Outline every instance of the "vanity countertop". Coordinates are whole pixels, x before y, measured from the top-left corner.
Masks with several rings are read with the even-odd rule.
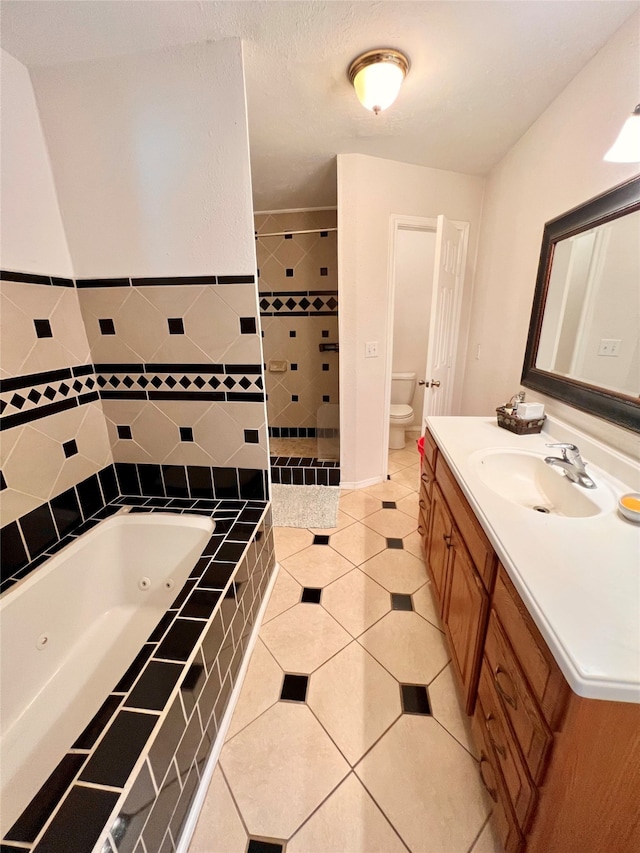
[[[624,519],[617,511],[617,498],[634,488],[590,463],[589,443],[564,434],[557,424],[539,435],[519,436],[498,427],[494,418],[462,417],[428,417],[427,426],[555,658],[573,691],[582,697],[640,703],[640,526]],[[598,498],[610,507],[598,515],[581,518],[542,514],[510,502],[484,483],[478,471],[478,459],[486,450],[525,450],[544,456],[560,454],[544,445],[554,441],[574,441],[580,448],[590,474],[602,490]],[[595,454],[599,461],[603,459],[601,444]]]

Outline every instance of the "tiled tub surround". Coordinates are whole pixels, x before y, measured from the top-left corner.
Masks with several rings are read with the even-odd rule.
[[[203,466],[193,466],[117,463],[105,468],[4,527],[0,533],[1,563],[0,574],[0,593],[24,577],[76,536],[80,535],[117,510],[116,500],[120,494],[130,495],[129,502],[145,505],[150,500],[160,499],[160,505],[165,506],[167,500],[176,499],[179,507],[183,498],[195,501],[211,499],[265,501],[268,495],[268,472],[258,469],[212,468]]]
[[[256,216],[259,300],[266,370],[268,420],[270,427],[315,428],[318,410],[323,404],[338,404],[338,353],[329,351],[321,352],[318,345],[338,343],[337,236],[334,230],[270,237],[261,235],[277,232],[336,228],[336,211],[310,211]],[[286,370],[274,372],[275,362],[285,362]]]
[[[120,497],[106,508],[111,513],[133,503],[132,512],[181,512],[212,517],[217,526],[184,587],[96,715],[3,841],[3,850],[33,850],[42,853],[59,853],[63,850],[112,852],[173,851],[233,688],[274,564],[270,514],[264,502],[255,501]]]
[[[130,514],[123,508],[120,513],[104,520],[49,559],[46,564],[0,598],[0,628],[2,708],[0,747],[2,833],[8,830],[104,702],[111,689],[132,662],[149,635],[179,593],[213,532],[215,522],[199,515],[160,514]]]
[[[321,461],[313,457],[271,457],[271,476],[273,484],[294,485],[317,485],[340,486],[340,470],[338,462],[330,461]]]

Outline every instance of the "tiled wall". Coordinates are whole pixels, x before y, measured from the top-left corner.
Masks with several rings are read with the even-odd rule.
[[[336,211],[309,211],[296,213],[263,214],[255,217],[259,279],[259,294],[266,372],[268,423],[271,428],[316,429],[318,409],[325,404],[338,404],[338,354],[334,352],[320,352],[319,345],[338,342],[337,231],[328,230],[316,233],[269,237],[261,234],[322,228],[336,228]],[[274,362],[283,362],[285,370],[276,372]]]
[[[0,468],[0,527],[35,511],[43,504],[93,475],[112,461],[109,439],[93,373],[92,360],[76,291],[71,280],[38,276],[25,276],[2,273],[0,284]]]
[[[32,850],[36,853],[67,850],[90,853],[96,843],[103,853],[141,853],[155,851],[173,853],[231,695],[275,563],[270,513],[261,501],[118,497],[97,514],[103,516],[133,505],[132,512],[169,510],[209,515],[217,522],[214,532],[179,595],[158,624],[119,683],[113,686],[103,705],[3,840],[2,850]]]
[[[254,277],[210,277],[203,278],[82,280],[77,282],[80,304],[97,372],[101,374],[101,395],[115,462],[127,462],[260,469],[268,468],[262,361]]]

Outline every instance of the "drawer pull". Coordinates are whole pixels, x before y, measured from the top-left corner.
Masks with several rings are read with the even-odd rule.
[[[443,534],[443,538],[445,542],[448,549],[451,548],[451,542],[452,536],[450,535]]]
[[[492,788],[487,782],[484,775],[483,768],[483,763],[485,762],[491,766],[483,752],[481,755],[479,768],[481,780],[484,787],[491,798],[495,802],[499,801],[498,800],[497,792],[496,788]]]
[[[417,532],[422,536],[426,535],[426,533],[422,525],[418,525]]]
[[[422,498],[420,498],[419,501],[419,507],[424,510],[425,508],[426,510],[426,504]]]
[[[494,748],[503,760],[506,760],[506,751],[505,747],[496,742],[491,731],[490,723],[495,720],[494,714],[490,713],[485,716],[486,727],[488,735],[491,742]]]
[[[517,699],[507,690],[500,684],[500,676],[502,676],[508,681],[510,686],[513,688],[513,684],[507,673],[498,665],[495,670],[494,679],[495,685],[498,692],[505,701],[515,710],[517,710]]]

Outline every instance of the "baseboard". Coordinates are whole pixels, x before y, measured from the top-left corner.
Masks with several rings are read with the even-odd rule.
[[[276,563],[273,574],[268,585],[250,637],[246,652],[238,674],[238,678],[230,697],[228,706],[221,723],[219,731],[202,774],[201,780],[187,817],[183,826],[183,830],[176,848],[176,853],[187,853],[205,800],[212,777],[225,741],[226,736],[244,681],[254,647],[257,641],[263,618],[274,586],[279,572],[280,564]]]
[[[357,482],[346,482],[341,480],[340,485],[340,489],[353,490],[362,489],[385,481],[386,477],[378,476]]]

